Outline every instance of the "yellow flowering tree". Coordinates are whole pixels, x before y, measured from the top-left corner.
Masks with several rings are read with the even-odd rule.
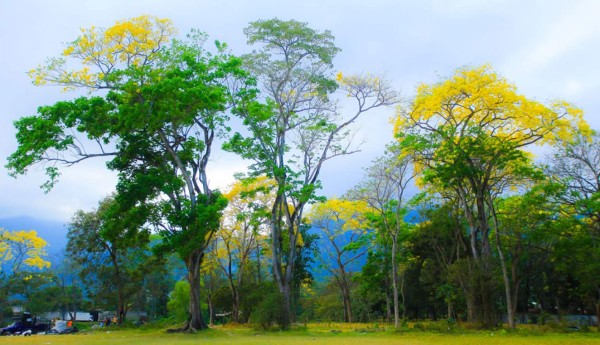
[[[330,199],[324,202],[314,205],[308,214],[311,224],[321,232],[321,239],[327,241],[321,251],[321,257],[324,266],[333,276],[341,291],[344,308],[344,321],[349,323],[353,322],[353,317],[351,299],[351,280],[352,272],[349,268],[358,259],[366,254],[370,247],[369,234],[369,223],[367,219],[367,214],[373,212],[365,201],[354,201],[339,199]]]
[[[47,242],[39,236],[35,230],[25,231],[8,231],[0,228],[0,319],[2,319],[2,313],[6,308],[10,294],[14,292],[13,289],[17,283],[30,280],[35,271],[39,271],[50,267],[50,262],[45,259]]]
[[[219,268],[224,274],[229,284],[232,298],[232,322],[239,322],[246,321],[240,318],[242,312],[240,308],[242,289],[249,275],[248,266],[252,257],[256,256],[256,281],[260,284],[263,256],[268,248],[266,240],[268,232],[267,222],[269,217],[269,210],[275,198],[273,191],[274,181],[262,176],[257,178],[244,181],[238,181],[231,186],[228,192],[224,194],[228,201],[228,207],[224,210],[220,229],[215,238],[216,250],[212,252]]]
[[[581,110],[563,101],[555,101],[545,104],[527,98],[516,91],[516,87],[493,71],[488,65],[474,68],[461,68],[451,77],[434,84],[422,84],[418,86],[416,95],[408,106],[399,107],[394,125],[394,132],[402,148],[403,155],[412,155],[415,161],[415,167],[421,175],[419,183],[440,193],[453,195],[459,200],[468,224],[472,257],[482,272],[482,283],[490,282],[491,262],[490,233],[493,227],[490,220],[494,212],[494,199],[511,188],[518,188],[523,182],[537,173],[532,166],[531,155],[525,150],[532,145],[553,143],[560,139],[573,137],[576,131],[587,133],[589,128],[585,121]],[[495,322],[492,287],[488,284],[486,289],[479,289],[478,300],[483,301],[479,309],[483,311],[478,320],[491,327]],[[510,284],[505,284],[510,324],[514,326],[514,317],[511,313]],[[505,261],[501,260],[502,268],[506,272]]]

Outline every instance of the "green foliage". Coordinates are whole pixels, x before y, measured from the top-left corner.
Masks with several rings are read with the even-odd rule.
[[[329,30],[320,33],[308,27],[307,23],[299,22],[294,20],[284,21],[277,19],[271,19],[269,20],[259,20],[251,23],[244,31],[248,39],[248,44],[262,43],[265,44],[265,50],[275,52],[279,51],[295,56],[291,61],[298,60],[300,55],[309,54],[311,60],[319,61],[331,65],[333,58],[340,49],[333,44],[334,38]]]
[[[186,281],[178,281],[175,285],[173,291],[169,295],[169,299],[167,305],[169,316],[178,322],[182,322],[187,320],[188,316],[190,299],[190,284]]]
[[[123,323],[127,308],[127,304],[133,301],[134,295],[141,291],[144,275],[154,268],[150,263],[151,254],[148,249],[149,237],[149,231],[143,227],[145,217],[140,215],[140,208],[130,208],[123,212],[124,204],[123,198],[118,196],[104,198],[99,204],[98,209],[89,212],[77,211],[69,225],[67,249],[68,255],[77,265],[80,277],[88,288],[87,293],[99,307],[112,309],[116,306],[119,321]]]
[[[66,90],[81,88],[89,90],[91,95],[40,108],[37,115],[16,120],[18,147],[8,160],[7,168],[12,175],[24,174],[28,168],[38,163],[50,162],[51,168],[47,170],[49,180],[45,187],[51,188],[60,174],[57,168],[62,164],[69,166],[94,157],[109,157],[107,167],[118,173],[118,217],[110,217],[112,222],[151,224],[163,230],[163,251],[176,252],[187,265],[193,292],[199,290],[198,272],[204,250],[213,233],[219,226],[219,219],[227,201],[218,193],[209,189],[206,169],[215,139],[224,136],[228,130],[229,110],[254,98],[253,81],[241,68],[242,60],[225,53],[225,45],[217,43],[217,52],[211,55],[203,46],[207,36],[194,30],[186,39],[168,42],[174,31],[169,20],[143,16],[120,22],[108,29],[92,28],[82,30],[82,36],[70,43],[61,56],[30,72],[36,85],[50,84],[62,86]],[[199,310],[192,310],[191,329],[204,328]],[[64,72],[67,59],[86,66],[81,71]],[[97,151],[83,145],[90,141],[96,144]],[[117,224],[107,229],[122,228]],[[100,96],[91,94],[101,90]]]
[[[365,264],[359,273],[352,277],[357,285],[356,290],[353,296],[354,307],[356,308],[356,320],[362,322],[367,322],[373,320],[379,320],[386,317],[387,310],[386,309],[386,284],[389,288],[390,281],[389,277],[390,265],[390,253],[385,251],[384,247],[377,245],[367,255],[367,259]]]
[[[285,302],[282,296],[279,292],[273,291],[269,293],[265,291],[265,295],[261,302],[256,307],[256,308],[252,314],[250,321],[262,330],[269,330],[276,326],[283,328],[286,324],[284,306]]]
[[[201,194],[197,198],[197,203],[193,206],[188,201],[178,207],[174,207],[171,202],[161,202],[161,214],[165,216],[171,228],[161,231],[162,241],[156,248],[156,252],[162,252],[175,251],[183,259],[187,257],[194,251],[207,245],[206,239],[213,233],[219,229],[221,216],[223,211],[227,205],[227,199],[221,195],[219,191],[214,191],[209,196]]]

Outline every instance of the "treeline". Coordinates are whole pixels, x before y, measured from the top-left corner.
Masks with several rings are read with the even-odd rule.
[[[120,22],[107,29],[92,27],[66,46],[61,56],[29,72],[35,84],[87,90],[89,95],[39,108],[37,114],[16,121],[18,148],[9,158],[7,167],[13,175],[23,174],[34,164],[45,163],[49,179],[44,187],[52,188],[60,174],[58,167],[100,157],[109,157],[107,167],[119,174],[116,192],[91,212],[78,211],[69,227],[68,260],[94,308],[114,309],[121,324],[129,309],[146,310],[155,318],[168,315],[186,322],[181,331],[201,330],[217,318],[287,328],[296,320],[388,321],[398,326],[407,318],[444,318],[494,327],[505,313],[512,328],[518,312],[600,312],[600,292],[597,242],[600,231],[598,136],[585,124],[582,111],[562,100],[544,104],[518,94],[515,87],[488,66],[458,69],[452,77],[419,86],[410,102],[402,102],[387,80],[378,76],[335,73],[332,62],[338,51],[330,31],[317,31],[298,21],[262,20],[250,23],[244,32],[255,51],[242,57],[233,56],[220,41],[211,52],[205,47],[206,35],[194,30],[183,40],[174,39],[174,28],[169,20],[144,16]],[[358,151],[351,128],[370,110],[395,105],[394,138],[385,155],[366,167],[363,181],[339,199],[327,200],[319,195],[321,170],[329,161]],[[221,148],[249,161],[248,171],[224,194],[209,187],[210,156],[220,140]],[[528,148],[543,144],[555,153],[548,159],[535,161]]]

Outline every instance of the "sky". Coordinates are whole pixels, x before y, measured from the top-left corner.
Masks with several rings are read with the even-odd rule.
[[[334,61],[336,70],[346,73],[369,73],[386,76],[405,99],[410,99],[418,83],[432,83],[449,76],[459,67],[488,64],[515,85],[520,93],[542,102],[563,99],[583,109],[587,120],[594,129],[600,129],[600,44],[600,1],[444,0],[407,1],[403,0],[295,0],[167,0],[92,1],[82,0],[0,0],[0,167],[0,218],[25,215],[33,217],[67,222],[77,209],[92,210],[99,200],[113,191],[116,180],[115,174],[107,170],[103,161],[88,161],[62,170],[61,181],[46,195],[39,187],[45,180],[42,166],[33,166],[25,176],[9,177],[5,168],[6,159],[17,147],[13,122],[22,116],[35,115],[37,107],[73,98],[75,94],[61,92],[58,87],[32,85],[26,72],[61,52],[65,42],[74,41],[82,27],[110,27],[115,21],[146,14],[171,19],[181,36],[194,27],[208,33],[211,39],[226,42],[236,55],[250,52],[242,30],[252,20],[276,18],[306,22],[316,30],[331,30],[341,51]],[[328,162],[322,173],[323,193],[327,196],[339,196],[358,183],[371,160],[382,154],[386,144],[392,141],[392,127],[389,122],[394,114],[393,107],[368,114],[358,122],[358,137],[365,141],[359,153]],[[215,152],[209,173],[211,186],[223,189],[233,182],[233,173],[244,171],[246,164],[230,154]]]

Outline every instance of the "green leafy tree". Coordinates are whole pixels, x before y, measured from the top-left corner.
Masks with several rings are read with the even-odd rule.
[[[83,289],[83,285],[78,275],[81,270],[81,266],[75,261],[69,258],[65,251],[62,261],[52,270],[51,287],[58,289],[57,299],[54,303],[64,316],[63,318],[67,317],[74,322],[77,318],[77,312],[81,310],[85,310],[84,307],[88,301],[84,298]]]
[[[66,89],[85,89],[90,95],[38,108],[38,115],[24,117],[16,122],[18,149],[9,157],[7,167],[13,175],[24,174],[29,167],[37,163],[46,163],[50,179],[45,186],[51,188],[59,175],[58,167],[62,164],[69,166],[87,159],[109,156],[108,168],[119,173],[118,195],[123,213],[135,209],[146,215],[148,221],[160,228],[163,240],[160,250],[177,254],[186,266],[190,292],[189,318],[182,331],[193,331],[207,327],[200,312],[200,268],[208,242],[218,228],[221,214],[227,203],[220,193],[209,188],[207,168],[216,138],[226,132],[227,115],[235,96],[251,97],[253,92],[245,92],[245,73],[240,69],[241,61],[224,53],[225,46],[217,42],[217,53],[213,55],[202,48],[207,36],[194,30],[185,41],[171,40],[174,30],[169,20],[143,16],[119,22],[106,29],[94,27],[82,30],[82,35],[67,45],[62,55],[30,72],[35,84],[58,85]],[[70,70],[67,62],[74,63],[81,69]]]
[[[562,208],[563,214],[574,219],[577,224],[564,232],[559,247],[563,258],[559,259],[565,265],[560,265],[560,271],[574,275],[580,284],[579,291],[582,296],[594,306],[596,315],[600,318],[600,267],[597,263],[600,256],[600,138],[599,132],[593,132],[591,138],[583,134],[577,136],[571,140],[563,140],[557,147],[546,170],[552,179],[564,187],[563,191],[555,200]]]
[[[260,258],[261,246],[265,246],[261,233],[266,233],[265,225],[268,215],[268,208],[274,197],[271,192],[270,182],[263,177],[254,181],[239,181],[232,185],[228,193],[224,195],[228,200],[228,206],[224,212],[219,233],[215,236],[216,251],[211,252],[216,255],[214,259],[228,281],[232,296],[232,322],[240,322],[241,311],[240,306],[242,298],[241,293],[243,285],[250,276],[249,271],[252,267],[250,266],[252,255],[257,256],[258,270],[260,270]]]
[[[80,275],[89,287],[88,291],[93,293],[96,299],[109,304],[113,302],[116,295],[116,314],[120,325],[124,322],[130,304],[134,295],[141,287],[142,277],[147,266],[149,253],[147,249],[149,231],[140,228],[143,223],[139,221],[133,221],[125,215],[119,213],[118,204],[114,198],[109,197],[99,203],[98,209],[90,212],[77,211],[69,225],[67,250],[69,257],[81,267]]]
[[[448,202],[440,205],[431,200],[424,200],[419,206],[419,212],[423,221],[416,225],[415,230],[410,239],[410,250],[421,264],[420,282],[430,295],[442,299],[446,306],[447,318],[458,319],[464,308],[463,302],[469,297],[470,281],[461,275],[451,274],[469,255],[468,240],[465,236],[464,229],[465,225],[457,204]],[[467,309],[473,308],[472,301],[467,301]]]
[[[367,254],[367,260],[360,272],[353,276],[353,280],[356,282],[354,306],[358,306],[356,314],[358,322],[371,322],[379,320],[385,320],[390,323],[391,317],[390,281],[389,252],[387,246],[376,241],[374,246]]]
[[[285,302],[286,325],[292,320],[291,299],[295,257],[297,253],[299,231],[305,206],[315,201],[320,184],[319,175],[324,163],[333,158],[355,152],[348,129],[367,110],[396,103],[396,95],[383,79],[370,76],[354,76],[346,77],[339,73],[335,81],[332,74],[332,61],[339,49],[334,44],[333,35],[328,31],[319,32],[308,27],[307,23],[272,19],[253,22],[244,30],[249,44],[258,46],[257,50],[245,57],[246,66],[258,80],[266,105],[255,104],[241,109],[238,113],[251,134],[247,136],[236,134],[226,148],[252,161],[251,172],[257,176],[264,175],[275,181],[275,200],[272,205],[270,215],[273,273],[274,279]],[[356,112],[344,117],[338,110],[337,103],[330,99],[337,89],[357,102]]]
[[[514,329],[519,299],[520,288],[525,277],[534,273],[534,268],[543,264],[545,253],[551,251],[556,241],[556,218],[560,215],[550,201],[550,197],[558,191],[557,186],[550,184],[539,184],[522,194],[497,200],[494,223],[496,230],[495,242],[498,253],[506,263],[501,266],[504,283],[510,287],[511,296],[506,296],[512,310],[508,310],[509,324]]]
[[[411,160],[407,157],[399,157],[396,147],[389,146],[386,155],[375,160],[371,166],[366,169],[366,175],[363,181],[350,192],[351,198],[365,201],[373,211],[374,218],[373,220],[383,242],[389,239],[390,245],[392,284],[392,299],[394,311],[394,322],[397,329],[400,325],[400,295],[402,291],[400,264],[404,255],[402,249],[402,240],[407,234],[407,225],[405,221],[407,201],[406,194],[414,175],[411,170]],[[402,303],[406,300],[402,297]]]

